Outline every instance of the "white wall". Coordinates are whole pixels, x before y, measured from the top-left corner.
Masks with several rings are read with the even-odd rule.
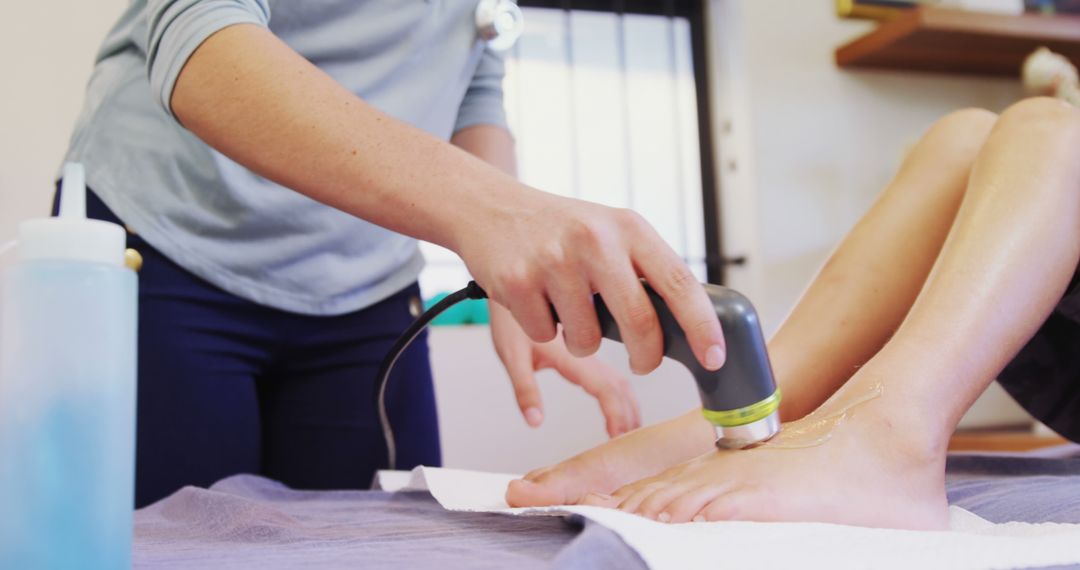
[[[16,222],[29,217],[47,215],[53,189],[53,181],[65,151],[74,121],[81,107],[84,87],[92,69],[95,53],[106,32],[127,4],[125,0],[51,0],[47,2],[13,2],[6,5],[0,23],[0,68],[4,75],[3,87],[0,91],[0,244],[14,238]]]
[[[872,28],[871,22],[836,19],[830,0],[713,0],[711,14],[715,42],[712,57],[719,62],[734,60],[716,77],[718,126],[729,121],[731,128],[720,144],[724,199],[751,201],[756,224],[746,224],[746,206],[725,208],[724,224],[743,229],[727,254],[740,254],[739,245],[751,251],[749,266],[734,271],[733,280],[742,280],[759,307],[768,331],[776,328],[818,266],[892,176],[902,154],[938,118],[956,109],[975,105],[999,111],[1021,95],[1017,80],[966,78],[908,72],[843,71],[833,64],[833,49]]]
[[[830,0],[711,0],[710,9],[717,128],[723,204],[722,208],[727,255],[748,254],[749,265],[731,270],[731,284],[751,296],[760,311],[767,334],[776,329],[824,259],[890,179],[903,154],[936,119],[958,108],[977,106],[999,111],[1021,96],[1018,80],[955,77],[908,72],[844,71],[834,66],[833,49],[872,28],[869,22],[837,19]],[[1023,416],[995,385],[992,398],[969,419],[1012,420]]]

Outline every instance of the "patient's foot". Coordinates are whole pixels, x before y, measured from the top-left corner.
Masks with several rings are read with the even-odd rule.
[[[697,409],[664,423],[638,429],[555,465],[536,470],[510,484],[506,496],[508,504],[515,507],[578,504],[590,493],[609,493],[623,485],[658,473],[664,469],[691,459],[712,448],[715,437],[714,430]]]
[[[612,496],[590,495],[584,503],[618,508],[665,522],[685,522],[693,520],[814,521],[893,528],[938,529],[947,527],[947,505],[944,486],[944,448],[936,439],[919,435],[919,420],[895,413],[898,404],[885,395],[854,407],[843,422],[826,422],[808,431],[830,432],[829,438],[803,438],[801,444],[818,443],[809,447],[783,447],[783,432],[774,441],[754,449],[738,451],[712,451],[657,475],[618,489]],[[806,427],[816,420],[814,415],[785,425],[785,429]]]

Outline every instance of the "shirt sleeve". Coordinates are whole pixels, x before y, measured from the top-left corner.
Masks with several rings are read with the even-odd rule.
[[[192,54],[209,36],[226,27],[237,24],[246,23],[268,26],[270,17],[268,0],[149,0],[147,13],[149,36],[147,44],[147,72],[152,90],[158,103],[172,116],[171,97],[177,79],[183,67]]]
[[[505,73],[503,56],[489,49],[484,49],[476,70],[459,108],[454,129],[457,132],[471,126],[482,124],[492,125],[508,128],[504,106],[502,84]]]

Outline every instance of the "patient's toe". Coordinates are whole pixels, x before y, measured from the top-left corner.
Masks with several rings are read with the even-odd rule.
[[[510,482],[506,494],[506,503],[512,507],[524,507],[558,505],[568,504],[566,490],[557,484],[547,483],[540,483],[523,479],[518,479]]]
[[[671,522],[676,523],[688,522],[694,519],[706,505],[730,488],[730,485],[708,484],[696,488],[684,493],[670,502],[665,509],[671,518]]]

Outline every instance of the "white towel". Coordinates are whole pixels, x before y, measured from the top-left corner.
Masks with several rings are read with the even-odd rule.
[[[802,568],[827,568],[831,570],[878,568],[996,569],[1080,564],[1080,524],[1020,523],[994,524],[958,507],[950,507],[950,531],[913,531],[869,528],[821,523],[782,523],[718,522],[666,524],[611,509],[583,506],[569,506],[534,508],[509,508],[503,498],[508,482],[518,476],[451,469],[418,467],[410,474],[380,471],[375,486],[390,491],[427,491],[445,508],[451,510],[505,513],[511,515],[581,515],[616,532],[652,569],[731,568],[752,568],[756,570]]]

